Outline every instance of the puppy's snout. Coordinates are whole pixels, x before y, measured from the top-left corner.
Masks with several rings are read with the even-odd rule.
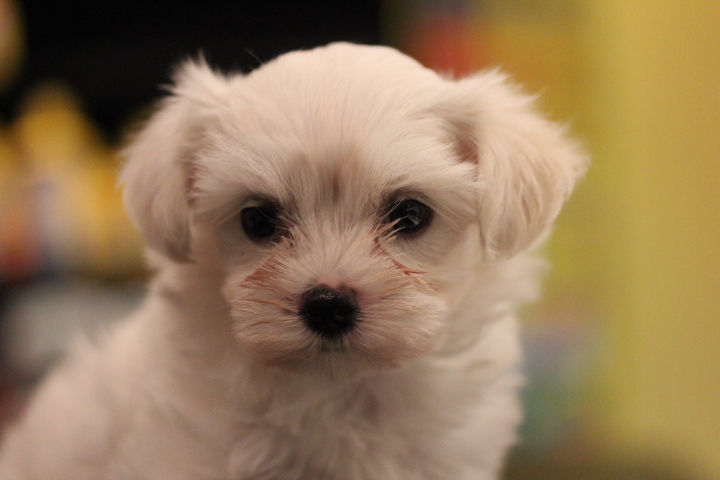
[[[324,285],[320,285],[303,293],[300,313],[305,325],[314,332],[326,338],[335,338],[351,330],[357,322],[358,307],[355,294],[351,289],[344,287],[334,289]]]

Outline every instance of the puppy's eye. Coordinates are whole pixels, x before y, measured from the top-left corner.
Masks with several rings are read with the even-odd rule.
[[[393,225],[395,231],[404,234],[409,234],[418,232],[428,225],[432,217],[432,210],[426,205],[414,199],[406,199],[393,204],[388,211],[384,219],[386,223]]]
[[[250,207],[246,208],[241,211],[241,224],[244,231],[251,240],[258,242],[269,239],[275,235],[280,225],[277,209],[273,206],[269,205]]]

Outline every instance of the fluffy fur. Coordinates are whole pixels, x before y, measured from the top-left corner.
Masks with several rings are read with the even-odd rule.
[[[497,479],[522,415],[518,399],[520,350],[515,308],[536,295],[536,262],[526,253],[542,240],[585,165],[584,157],[559,127],[535,114],[531,101],[494,70],[456,81],[441,77],[391,48],[335,44],[323,48],[286,54],[247,75],[222,76],[198,61],[180,67],[171,94],[125,151],[128,160],[121,176],[128,211],[148,242],[151,265],[158,271],[140,308],[98,344],[79,346],[39,389],[20,423],[9,432],[3,446],[0,475],[3,480],[164,479],[223,480]],[[303,293],[319,284],[356,291],[361,318],[355,329],[338,340],[321,339],[301,322],[299,310]],[[246,236],[238,219],[242,209],[269,200],[282,211],[283,236],[262,245]],[[431,225],[417,235],[400,235],[382,219],[390,204],[406,197],[420,200],[434,210]]]

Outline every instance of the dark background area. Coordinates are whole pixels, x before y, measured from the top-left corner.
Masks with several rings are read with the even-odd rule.
[[[24,65],[14,84],[0,96],[0,120],[11,123],[28,88],[42,80],[60,79],[79,95],[86,112],[113,141],[117,138],[127,117],[162,94],[159,84],[167,83],[173,66],[183,59],[203,53],[211,65],[220,69],[245,72],[286,51],[311,47],[339,40],[378,44],[381,39],[380,0],[303,0],[241,1],[211,0],[183,2],[137,0],[109,1],[25,1],[18,2],[24,21],[26,52]]]

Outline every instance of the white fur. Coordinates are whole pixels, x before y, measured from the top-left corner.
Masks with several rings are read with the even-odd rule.
[[[521,418],[517,303],[535,298],[537,262],[524,253],[543,238],[586,161],[559,128],[536,115],[529,100],[495,70],[456,81],[443,78],[390,48],[334,44],[327,47],[284,55],[248,75],[220,76],[201,63],[188,63],[180,69],[171,95],[126,150],[128,162],[122,174],[128,211],[148,242],[156,274],[144,304],[97,345],[81,345],[41,386],[21,422],[6,435],[0,464],[2,480],[163,479],[227,480],[496,479]],[[304,291],[316,284],[349,285],[357,292],[363,321],[339,344],[328,350],[298,319],[297,302]],[[237,217],[241,209],[268,198],[284,207],[289,235],[273,244],[256,245],[244,234]],[[379,223],[388,202],[398,198],[419,198],[436,212],[429,229],[414,237],[388,236]]]

